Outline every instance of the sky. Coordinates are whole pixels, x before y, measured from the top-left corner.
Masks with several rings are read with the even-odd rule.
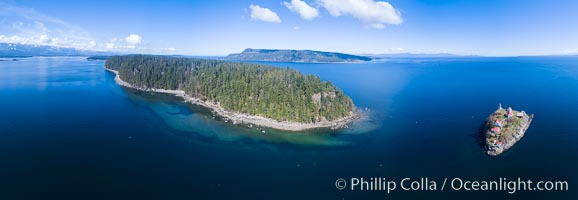
[[[101,51],[111,51],[115,52],[217,56],[240,52],[246,48],[291,49],[304,49],[361,54],[419,53],[448,53],[464,55],[504,56],[578,54],[578,1],[572,0],[463,0],[309,0],[192,0],[176,1],[168,0],[158,1],[136,0],[82,0],[0,0],[0,42],[46,45]]]

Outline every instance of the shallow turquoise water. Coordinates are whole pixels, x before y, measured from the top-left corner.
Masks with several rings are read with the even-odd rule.
[[[20,61],[0,63],[0,175],[0,195],[1,199],[59,197],[109,199],[113,198],[170,199],[347,199],[469,198],[519,199],[526,198],[571,199],[578,196],[572,186],[578,179],[575,170],[578,166],[578,124],[578,57],[472,58],[398,59],[377,62],[349,64],[268,63],[282,68],[288,66],[332,82],[350,95],[358,107],[370,109],[369,119],[354,125],[353,129],[338,131],[320,130],[294,134],[267,129],[265,135],[258,129],[240,125],[232,125],[213,118],[205,109],[181,103],[178,98],[160,94],[149,94],[122,88],[115,84],[113,75],[103,70],[103,62],[72,58],[25,58]],[[339,191],[333,184],[339,177],[384,177],[393,179],[429,177],[435,179],[459,177],[464,179],[491,180],[501,177],[569,181],[571,191],[555,192],[518,192],[512,195],[505,192],[399,191],[389,194],[377,191]],[[536,118],[524,138],[513,148],[498,158],[486,157],[478,140],[478,131],[486,116],[496,108],[498,103],[535,114]]]

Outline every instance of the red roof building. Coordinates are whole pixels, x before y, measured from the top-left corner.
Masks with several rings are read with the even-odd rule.
[[[508,118],[513,116],[513,112],[511,107],[510,106],[507,110],[507,116]]]
[[[495,122],[495,125],[501,127],[502,125],[502,121],[499,119],[498,118]]]

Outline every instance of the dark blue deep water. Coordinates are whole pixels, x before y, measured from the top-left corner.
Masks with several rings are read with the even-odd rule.
[[[357,106],[369,110],[369,118],[346,130],[334,132],[322,130],[294,134],[265,129],[267,133],[245,126],[228,124],[212,117],[205,109],[181,103],[179,99],[167,95],[143,93],[120,87],[114,82],[114,75],[103,70],[103,61],[87,61],[81,57],[43,58],[38,57],[11,62],[0,62],[0,199],[489,199],[577,199],[578,170],[578,57],[456,58],[398,59],[356,64],[267,63],[277,66],[294,68],[304,73],[317,75],[332,82],[351,96]],[[389,194],[384,191],[352,191],[336,189],[334,183],[340,177],[348,180],[353,177],[381,177],[398,181],[406,177],[415,180],[425,177],[438,181],[438,190],[444,178],[461,178],[465,180],[491,181],[503,177],[508,179],[561,180],[569,182],[569,191],[519,191],[511,195],[506,191],[453,191],[446,186],[445,191],[404,191],[400,188]],[[535,114],[535,118],[525,137],[511,149],[499,157],[486,157],[479,141],[479,129],[487,115],[497,108],[498,103]]]

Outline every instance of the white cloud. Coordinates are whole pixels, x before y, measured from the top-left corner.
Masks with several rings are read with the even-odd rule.
[[[13,43],[39,45],[43,45],[59,47],[98,50],[96,44],[92,45],[90,41],[94,41],[90,36],[90,34],[82,28],[62,20],[42,13],[32,8],[11,5],[4,2],[0,2],[0,33],[3,33],[0,37],[0,42],[7,43]]]
[[[250,7],[249,7],[251,12],[250,16],[252,20],[260,20],[265,22],[280,23],[281,21],[278,15],[274,12],[267,8],[260,7],[259,5],[250,5]]]
[[[176,51],[176,49],[172,47],[168,47],[170,48],[163,48],[162,51],[166,52],[171,53]]]
[[[104,44],[104,48],[111,50],[125,51],[128,50],[136,50],[140,47],[142,46],[143,40],[141,36],[137,34],[129,34],[128,36],[123,39],[120,39],[116,37],[113,38],[108,42]]]
[[[127,52],[143,52],[166,51],[162,48],[152,48],[147,45],[139,34],[130,34],[126,37],[116,37],[108,41],[104,40],[100,41],[92,37],[87,31],[80,27],[49,15],[47,15],[32,8],[20,6],[12,5],[5,2],[0,2],[0,42],[5,43],[13,43],[51,46],[101,51],[105,50]]]
[[[400,47],[396,48],[392,48],[388,49],[388,52],[395,53],[403,53],[404,51],[404,49]]]
[[[301,27],[297,26],[293,27],[294,30],[301,30]]]
[[[7,43],[21,43],[27,41],[27,39],[16,35],[10,36],[0,35],[0,42]]]
[[[60,19],[39,12],[31,8],[11,5],[4,2],[0,2],[0,18],[2,19],[0,22],[0,31],[5,37],[12,38],[12,36],[18,36],[21,41],[19,43],[35,44],[52,45],[55,38],[60,38],[60,41],[68,40],[70,45],[85,43],[91,39],[87,31],[78,26],[66,22]]]
[[[129,44],[135,46],[133,45],[138,45],[142,43],[142,37],[136,34],[131,34],[125,38],[125,42]]]
[[[51,41],[51,40],[47,35],[43,34],[44,35],[40,35],[39,40],[40,43],[47,43]]]
[[[108,49],[115,49],[115,44],[112,42],[108,42],[110,43],[105,43],[105,48]]]
[[[397,25],[403,22],[400,12],[387,2],[383,1],[365,0],[318,0],[318,3],[328,11],[333,16],[349,15],[358,20],[365,26],[380,29],[384,28],[386,24]]]
[[[71,39],[65,38],[57,38],[42,34],[43,35],[27,37],[16,35],[8,36],[4,35],[0,35],[0,43],[15,43],[22,44],[43,45],[59,47],[73,48],[89,50],[100,51],[107,50],[111,51],[128,52],[141,52],[172,51],[171,48],[158,48],[158,49],[146,47],[146,45],[142,44],[142,37],[140,45],[131,44],[125,40],[121,40],[114,38],[108,42],[100,43],[94,40],[83,42]]]
[[[304,1],[298,0],[291,0],[291,2],[283,2],[283,3],[287,8],[293,12],[298,13],[301,17],[303,19],[310,20],[315,18],[319,16],[318,9],[314,8],[309,5]]]
[[[43,34],[42,35],[26,37],[25,36],[13,35],[12,36],[0,35],[0,42],[5,43],[16,43],[27,44],[48,45],[53,45],[57,43],[55,42],[60,42],[62,41],[57,38],[52,38],[47,35]]]

